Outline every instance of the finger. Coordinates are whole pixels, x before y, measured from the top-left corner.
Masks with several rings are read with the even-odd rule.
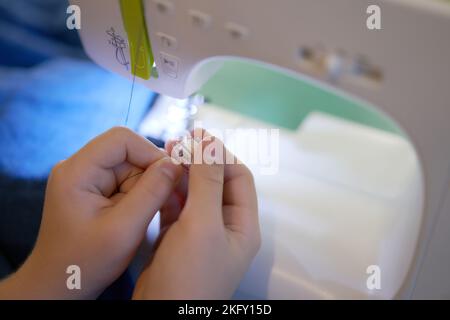
[[[178,220],[181,211],[183,207],[181,200],[179,196],[175,191],[169,197],[167,201],[161,209],[160,212],[160,231],[164,230],[171,226],[175,222]]]
[[[253,176],[250,170],[243,164],[232,154],[226,149],[227,159],[235,159],[225,166],[225,176],[223,202],[224,207],[223,214],[224,224],[228,229],[250,235],[254,235],[259,238],[259,230],[258,207],[256,189]]]
[[[254,179],[250,170],[243,164],[230,164],[226,166],[226,175],[224,185],[224,195],[223,199],[224,205],[237,206],[249,209],[255,209],[256,205],[256,195]]]
[[[227,162],[225,169],[225,175],[223,201],[223,221],[227,230],[242,235],[239,239],[244,240],[246,247],[254,253],[258,250],[260,242],[260,230],[258,212],[258,207],[256,189],[253,176],[250,170],[235,157],[232,153],[225,149]]]
[[[258,208],[256,190],[252,173],[237,157],[224,147],[224,158],[226,163],[224,169],[223,206],[227,208],[223,212],[223,221],[226,226],[234,230],[238,230],[242,232],[258,234],[259,230]],[[181,140],[170,141],[165,145],[169,155],[174,147]],[[199,136],[208,134],[204,129],[195,129],[190,136]]]
[[[193,208],[192,213],[202,215],[202,220],[211,217],[219,218],[222,222],[222,200],[223,194],[224,172],[223,144],[220,140],[204,134],[202,142],[195,146],[193,156],[194,162],[190,167],[189,171],[188,194],[186,207]]]
[[[115,210],[124,223],[132,223],[137,229],[142,228],[145,230],[155,214],[166,202],[169,196],[172,192],[180,177],[182,172],[182,168],[172,162],[170,158],[166,157],[151,165],[138,180],[134,186],[122,199],[115,207]]]
[[[167,154],[171,155],[172,151],[176,145],[176,144],[180,143],[182,139],[180,138],[176,139],[171,139],[166,141],[165,145],[165,149],[167,153]]]
[[[250,234],[258,233],[259,229],[258,208],[256,191],[253,179],[250,172],[235,177],[224,183],[224,206],[223,217],[225,226],[229,229],[243,233]]]
[[[258,208],[256,190],[253,177],[251,171],[234,155],[228,149],[224,148],[225,158],[226,162],[224,172],[223,205],[227,207],[223,212],[223,219],[226,226],[232,229],[244,232],[248,230],[253,230],[257,233],[259,229]],[[166,143],[166,149],[168,154],[172,154],[173,149],[182,139],[171,140]],[[208,133],[202,129],[195,129],[190,136],[200,136]]]
[[[121,201],[125,195],[125,193],[122,193],[118,192],[120,193],[115,193],[111,198],[110,196],[110,201],[111,201],[113,205],[115,205]]]
[[[181,212],[184,207],[186,200],[187,195],[187,191],[188,177],[187,172],[184,171],[179,181],[174,190],[170,196],[168,200],[160,210],[160,230],[166,229],[176,221],[177,221]]]
[[[126,161],[141,168],[146,168],[152,163],[160,159],[164,156],[164,152],[149,141],[143,137],[124,127],[116,127],[94,139],[79,151],[76,155],[77,160],[81,162],[87,162],[98,167],[107,169],[112,168]]]
[[[224,146],[225,161],[224,182],[235,177],[240,176],[246,171],[246,168],[240,160],[225,147]],[[167,141],[165,145],[165,149],[167,154],[172,155],[173,150],[179,144],[183,143],[184,138],[178,138],[176,139],[172,139]],[[195,133],[199,131],[196,130],[202,130],[203,134],[208,132],[203,129],[196,129],[191,133],[189,137],[199,134]],[[240,166],[235,166],[236,163]],[[183,147],[178,149],[184,149]]]
[[[143,174],[146,170],[132,165],[128,162],[124,162],[114,168],[115,175],[118,188],[116,188],[116,192],[128,193]]]
[[[67,161],[69,168],[68,173],[72,181],[82,187],[83,189],[95,192],[107,197],[111,196],[123,179],[132,168],[140,168],[144,169],[164,156],[165,152],[159,149],[146,139],[125,128],[118,127],[110,130],[94,139]],[[130,165],[121,166],[126,162]]]
[[[257,206],[256,194],[253,176],[250,170],[232,153],[223,145],[223,158],[225,162],[224,173],[224,186],[223,205],[237,206],[248,209],[254,210]],[[190,134],[194,136],[202,134],[209,135],[209,133],[203,129],[196,129]]]

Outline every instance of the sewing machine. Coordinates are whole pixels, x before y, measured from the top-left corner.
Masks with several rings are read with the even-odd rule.
[[[194,0],[156,0],[130,1],[108,0],[70,0],[81,8],[82,22],[80,34],[85,50],[94,61],[105,68],[139,83],[159,93],[176,98],[186,98],[195,93],[230,59],[255,62],[293,77],[305,80],[341,96],[365,103],[395,121],[409,140],[381,136],[371,131],[356,131],[375,144],[385,140],[384,145],[397,146],[409,154],[404,159],[386,151],[386,166],[380,167],[395,176],[406,167],[417,172],[403,179],[398,190],[390,184],[382,185],[386,190],[372,198],[383,197],[383,202],[366,202],[358,207],[359,215],[308,215],[304,213],[275,216],[269,212],[261,221],[263,232],[263,248],[238,291],[237,297],[276,298],[426,298],[430,292],[448,292],[450,283],[446,275],[450,260],[446,248],[450,240],[448,228],[438,227],[450,222],[450,144],[450,89],[450,6],[443,1],[399,0],[376,1],[381,9],[381,30],[369,30],[366,25],[367,9],[373,2],[362,0],[238,0],[216,1]],[[402,208],[378,215],[377,208],[390,203],[396,192],[404,192],[405,185],[411,187]],[[380,266],[382,287],[374,290],[366,286],[368,265]],[[376,176],[357,186],[368,194],[378,182]],[[311,186],[289,191],[292,198],[315,189]],[[278,190],[270,189],[271,181],[257,180],[269,196]],[[342,125],[327,118],[320,121],[341,132]],[[314,138],[314,130],[309,127],[308,136],[302,136],[304,147]],[[380,157],[386,149],[374,147],[372,157]],[[371,161],[364,153],[359,159]],[[284,181],[289,180],[289,174],[284,174]],[[324,135],[331,139],[335,134]]]

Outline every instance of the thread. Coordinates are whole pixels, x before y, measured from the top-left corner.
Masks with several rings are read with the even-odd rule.
[[[136,69],[139,63],[138,59],[140,55],[139,55],[143,33],[143,32],[142,28],[139,33],[138,43],[137,48],[135,55],[135,60],[134,58],[135,63],[133,73],[133,77],[132,81],[131,90],[126,116],[124,125],[128,127],[129,116],[131,111],[131,107],[133,99],[134,92],[136,79]]]

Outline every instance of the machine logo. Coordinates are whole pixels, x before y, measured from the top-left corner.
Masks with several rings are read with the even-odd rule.
[[[115,48],[115,56],[118,63],[124,66],[125,66],[126,70],[129,70],[129,67],[130,63],[127,58],[125,54],[125,49],[127,48],[127,44],[124,38],[117,34],[116,35],[115,29],[111,27],[110,29],[106,31],[107,34],[110,38],[108,42],[111,45]]]
[[[369,30],[380,30],[381,28],[381,10],[379,6],[377,5],[371,5],[367,7],[366,13],[369,14],[369,15],[366,21],[366,25]]]

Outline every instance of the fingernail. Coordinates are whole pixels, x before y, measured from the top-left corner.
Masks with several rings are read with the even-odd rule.
[[[173,139],[168,140],[170,141],[173,142],[179,142],[183,141],[184,138],[185,140],[185,136],[179,136]]]
[[[179,165],[175,164],[171,158],[167,157],[166,157],[161,160],[160,159],[161,163],[160,162],[159,166],[164,173],[173,181],[177,180],[179,175],[180,169]]]

